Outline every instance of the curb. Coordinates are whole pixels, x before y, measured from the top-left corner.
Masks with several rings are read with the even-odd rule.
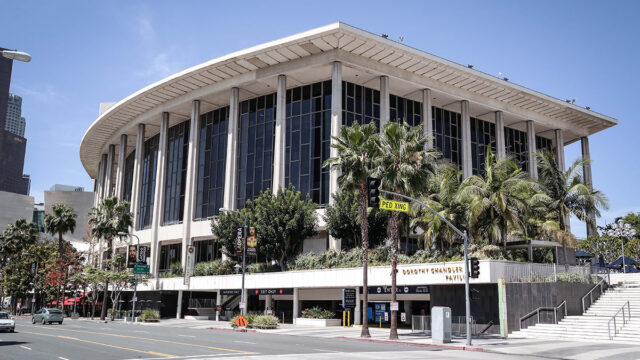
[[[457,350],[470,351],[481,352],[485,352],[485,349],[479,347],[461,346],[452,345],[436,344],[429,344],[408,342],[395,340],[388,340],[365,338],[343,337],[338,337],[338,339],[371,342],[375,342],[395,344],[409,345],[412,346],[428,347],[446,349]]]
[[[222,331],[227,331],[249,333],[257,333],[257,331],[252,329],[235,329],[221,328],[217,328],[211,327],[213,328],[208,328],[209,330]]]

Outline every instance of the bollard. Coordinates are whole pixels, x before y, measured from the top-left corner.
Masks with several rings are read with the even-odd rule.
[[[381,316],[379,316],[379,328],[381,328]]]
[[[283,311],[282,313],[282,324],[284,324],[285,319],[285,315]]]
[[[347,326],[350,327],[350,313],[351,312],[347,311]]]
[[[343,327],[347,326],[346,325],[345,316],[345,312],[343,311],[342,326]]]

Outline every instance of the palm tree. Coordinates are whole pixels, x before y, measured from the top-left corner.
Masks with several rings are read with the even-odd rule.
[[[338,156],[328,159],[323,166],[329,166],[342,172],[337,181],[343,190],[357,191],[359,195],[359,205],[363,258],[363,289],[362,326],[361,337],[370,338],[368,323],[368,265],[369,235],[367,211],[367,181],[373,165],[373,161],[377,156],[377,149],[375,145],[376,129],[373,124],[361,125],[355,123],[352,127],[341,127],[340,136],[332,138],[336,142],[330,146],[338,150]]]
[[[385,126],[381,135],[376,142],[379,155],[376,160],[376,167],[374,175],[381,179],[381,189],[411,196],[418,196],[427,186],[428,179],[434,172],[434,165],[436,157],[436,151],[425,151],[427,140],[420,127],[409,127],[406,123],[400,124],[392,121]],[[391,267],[392,299],[393,303],[397,300],[396,287],[397,259],[398,253],[400,213],[393,211],[391,222]],[[390,339],[397,339],[397,311],[393,310],[391,320]],[[394,196],[395,201],[401,200],[400,196]]]
[[[521,170],[520,166],[513,159],[504,159],[496,161],[495,156],[488,149],[486,159],[484,176],[473,175],[463,181],[459,195],[459,200],[468,203],[468,224],[471,231],[475,236],[487,237],[493,244],[497,244],[498,238],[502,240],[505,252],[509,227],[514,228],[519,226],[521,222],[520,214],[526,209],[526,200],[531,193],[532,183],[527,174]]]
[[[554,215],[561,231],[568,232],[568,220],[570,215],[574,215],[580,220],[586,222],[592,226],[596,226],[589,214],[592,213],[599,218],[600,214],[599,209],[608,209],[608,200],[605,194],[599,191],[591,189],[583,183],[582,173],[583,165],[589,162],[589,159],[576,159],[566,171],[558,167],[553,154],[549,152],[537,153],[539,176],[539,182],[544,192],[551,200],[548,206],[549,213]],[[559,236],[562,240],[565,263],[567,263],[566,246],[573,241],[563,241],[568,238],[566,234]]]
[[[113,251],[113,239],[118,233],[123,232],[128,233],[129,228],[132,224],[132,215],[129,211],[129,204],[125,201],[119,201],[117,197],[103,199],[101,203],[96,207],[92,208],[89,219],[89,223],[91,227],[91,236],[100,239],[105,239],[107,243],[107,259],[110,259]],[[106,316],[106,310],[108,291],[108,278],[105,278],[105,285],[103,291],[103,303],[100,320],[105,320]]]
[[[63,257],[64,249],[64,243],[63,234],[69,232],[73,233],[76,226],[76,215],[73,208],[65,204],[61,203],[59,204],[54,204],[52,208],[53,213],[45,214],[44,219],[45,231],[53,236],[58,235],[58,257],[60,276],[64,273],[64,261]],[[61,288],[64,286],[62,281],[57,290],[56,300],[58,305],[64,304],[60,298]]]

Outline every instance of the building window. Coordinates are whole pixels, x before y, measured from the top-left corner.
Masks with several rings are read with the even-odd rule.
[[[229,117],[229,106],[206,113],[200,116],[200,130],[198,150],[198,174],[195,219],[206,219],[219,213],[219,210],[223,205],[225,178],[226,152],[226,145],[227,129]]]
[[[182,246],[181,242],[176,244],[164,245],[161,246],[159,269],[160,272],[164,272],[169,270],[172,264],[177,263],[181,263],[182,250]]]
[[[238,163],[238,186],[236,190],[236,200],[237,208],[244,208],[247,201],[255,198],[263,191],[271,188],[273,168],[273,155],[276,101],[276,93],[240,102],[240,112],[239,135],[237,165]]]
[[[472,162],[472,166],[473,174],[478,175],[484,175],[485,171],[485,165],[487,149],[490,148],[492,153],[495,154],[496,150],[495,131],[495,124],[475,118],[470,118],[471,136]]]
[[[536,151],[541,152],[552,152],[554,148],[553,145],[553,141],[550,139],[544,137],[538,136],[536,136]]]
[[[380,128],[380,91],[343,81],[342,86],[342,107],[343,111],[342,126],[351,126],[354,122],[362,125],[374,122],[377,130]],[[330,111],[331,87],[331,82],[328,81],[329,92],[328,93],[328,108]]]
[[[145,229],[151,226],[153,217],[154,198],[156,177],[157,158],[159,141],[159,135],[155,135],[146,141],[144,145],[144,149],[142,169],[140,203],[139,223],[138,225],[139,229]]]
[[[221,258],[221,254],[219,245],[213,240],[204,240],[202,241],[196,241],[192,244],[196,247],[195,257],[196,255],[195,261],[196,263],[203,262],[208,262],[216,260]]]
[[[432,107],[433,127],[434,131],[433,136],[436,149],[440,151],[445,159],[447,159],[460,168],[462,163],[461,154],[462,145],[461,138],[460,114],[442,109],[440,108]]]
[[[528,171],[528,146],[527,133],[522,131],[506,127],[505,128],[505,135],[506,153],[514,158],[521,166],[523,171]]]
[[[287,101],[285,172],[285,183],[293,185],[304,197],[308,194],[314,202],[320,205],[329,204],[329,167],[323,167],[323,163],[329,158],[330,148],[331,126],[331,81],[325,81],[288,90],[286,95]]]
[[[189,138],[189,127],[190,121],[185,121],[168,129],[168,138],[167,147],[165,197],[163,224],[166,225],[178,223],[183,220],[184,210],[184,202],[188,156]]]
[[[393,95],[390,95],[390,121],[395,122],[405,122],[411,126],[417,126],[421,124],[421,113],[422,103],[408,99]]]
[[[132,191],[133,179],[134,175],[135,155],[135,150],[126,157],[125,162],[124,184],[123,195],[123,199],[131,204]]]

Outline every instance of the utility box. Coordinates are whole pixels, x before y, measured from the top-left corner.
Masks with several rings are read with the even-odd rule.
[[[431,325],[432,341],[438,343],[451,343],[451,309],[448,307],[431,307]]]

